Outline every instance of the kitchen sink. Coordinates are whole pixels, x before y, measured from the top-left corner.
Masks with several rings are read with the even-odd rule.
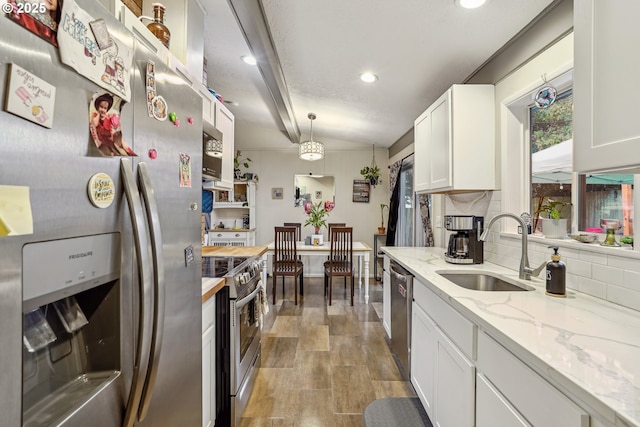
[[[442,271],[437,274],[457,285],[467,289],[482,291],[529,291],[535,289],[532,287],[492,273],[484,272],[462,271],[450,272],[452,271]]]

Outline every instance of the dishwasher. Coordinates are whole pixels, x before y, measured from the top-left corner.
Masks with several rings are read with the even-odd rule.
[[[413,276],[405,269],[397,263],[392,260],[390,266],[391,290],[391,349],[398,361],[403,375],[408,379],[410,378],[410,365],[411,357],[410,353],[411,337],[411,324],[413,293]]]

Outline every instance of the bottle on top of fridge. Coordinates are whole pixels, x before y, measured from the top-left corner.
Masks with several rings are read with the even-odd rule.
[[[159,3],[153,3],[154,17],[153,22],[148,23],[147,27],[154,35],[157,38],[162,42],[165,47],[169,48],[171,34],[169,29],[164,23],[165,6]]]

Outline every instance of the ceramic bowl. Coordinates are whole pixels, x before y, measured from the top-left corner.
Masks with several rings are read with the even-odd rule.
[[[579,234],[575,235],[569,235],[571,238],[580,242],[587,243],[593,243],[597,241],[598,237],[597,235],[585,234]]]

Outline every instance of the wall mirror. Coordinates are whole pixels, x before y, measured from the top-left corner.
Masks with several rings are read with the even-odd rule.
[[[330,201],[335,202],[335,185],[333,176],[307,174],[309,175],[294,175],[294,190],[295,200],[294,205],[295,207],[304,206],[305,203],[312,203],[316,204],[319,202]]]

